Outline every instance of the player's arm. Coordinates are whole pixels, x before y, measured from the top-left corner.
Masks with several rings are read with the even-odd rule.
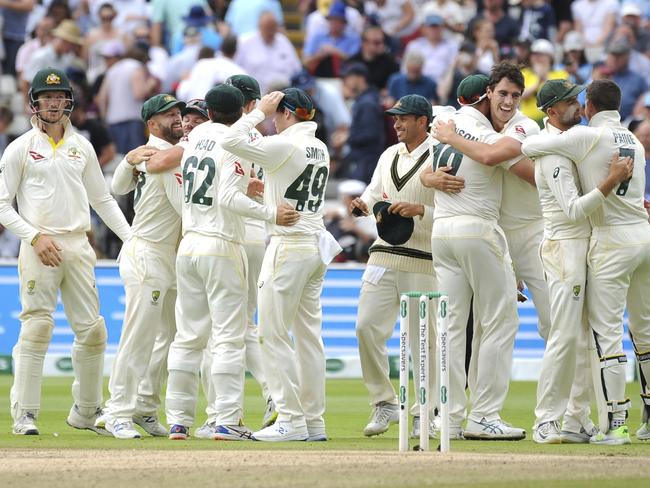
[[[90,204],[104,222],[122,241],[126,241],[130,237],[131,229],[117,203],[109,192],[98,162],[96,155],[89,142],[87,142],[87,146],[84,151],[87,163],[84,169],[83,178],[83,183],[87,193],[88,199]]]
[[[184,197],[183,190],[183,179],[182,175],[179,171],[173,172],[170,171],[159,176],[162,180],[166,196],[168,200],[176,212],[180,215],[182,214],[182,205]]]
[[[124,195],[135,189],[137,180],[136,171],[133,165],[129,164],[125,156],[115,168],[111,182],[111,189],[114,194],[119,195]]]
[[[180,165],[184,153],[184,149],[181,145],[177,145],[164,150],[158,151],[150,156],[150,157],[146,162],[146,172],[152,174],[165,172],[175,168]]]
[[[370,213],[370,209],[379,201],[383,200],[382,195],[382,186],[381,177],[382,169],[386,163],[389,151],[385,151],[380,157],[374,171],[370,182],[361,196],[354,199],[350,204],[348,209],[351,214],[357,216],[368,216]]]
[[[600,135],[593,128],[578,126],[559,134],[545,134],[533,135],[525,139],[521,148],[523,154],[528,157],[533,159],[541,156],[557,154],[568,158],[577,163],[581,162],[590,151]]]
[[[529,159],[525,157],[521,158],[520,156],[517,161],[512,164],[505,163],[504,165],[508,170],[534,187],[536,186],[535,179],[535,172],[534,163]]]
[[[449,174],[449,172],[453,170],[453,166],[441,166],[434,171],[432,167],[429,166],[421,172],[419,177],[421,182],[425,187],[434,189],[448,193],[459,193],[465,186],[465,178]]]

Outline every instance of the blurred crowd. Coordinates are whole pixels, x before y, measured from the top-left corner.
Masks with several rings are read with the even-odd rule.
[[[333,179],[328,190],[327,226],[345,248],[339,260],[364,261],[376,231],[373,220],[351,219],[344,203],[360,195],[371,178],[380,153],[396,141],[391,119],[383,112],[404,94],[422,94],[435,105],[457,106],[455,91],[462,78],[476,72],[488,73],[495,62],[510,58],[521,65],[526,85],[520,108],[524,114],[541,123],[543,115],[534,102],[538,89],[547,79],[567,79],[580,84],[611,77],[623,90],[621,116],[650,152],[650,0],[374,0],[293,0],[0,0],[2,75],[0,79],[0,154],[6,144],[29,129],[28,86],[37,70],[50,66],[65,70],[74,84],[75,100],[72,123],[90,139],[108,180],[123,154],[147,141],[140,113],[143,101],[157,93],[170,93],[185,101],[203,97],[209,88],[240,72],[258,78],[263,93],[292,86],[307,90],[317,106],[318,136],[330,146]],[[91,234],[99,257],[115,258],[121,244],[97,218]],[[0,227],[0,257],[17,256],[19,242]],[[119,200],[128,218],[132,218],[131,197]],[[261,131],[272,134],[271,123]]]

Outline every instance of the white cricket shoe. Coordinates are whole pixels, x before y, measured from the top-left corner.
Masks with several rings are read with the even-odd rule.
[[[533,441],[539,444],[558,444],[562,443],[562,438],[558,422],[556,421],[549,421],[545,422],[542,422],[533,429]]]
[[[309,433],[305,424],[302,424],[297,426],[289,421],[276,421],[274,424],[259,431],[253,433],[251,439],[259,441],[273,442],[294,441],[306,441],[309,437]]]
[[[587,428],[581,426],[579,431],[570,430],[566,428],[562,429],[560,433],[561,438],[563,443],[570,444],[584,444],[589,443],[591,438],[598,434],[598,430],[592,423],[591,426]]]
[[[479,423],[470,418],[467,422],[467,426],[463,431],[463,435],[465,439],[476,440],[521,440],[525,438],[525,430],[520,428],[512,427],[501,419],[496,419],[492,421],[488,421],[483,417]]]
[[[252,431],[240,422],[239,424],[231,425],[214,425],[214,433],[212,438],[215,440],[236,441],[240,441],[251,440]]]
[[[95,425],[95,422],[105,414],[100,406],[97,408],[94,413],[89,416],[83,415],[79,410],[78,406],[74,403],[65,422],[71,427],[82,430],[90,430],[100,435],[111,436],[111,434],[103,427],[99,427]]]
[[[434,417],[429,424],[429,438],[432,439],[437,438],[439,434],[440,422],[440,417]],[[420,430],[421,420],[419,415],[413,416],[412,425],[411,438],[419,439],[420,435]]]
[[[309,436],[308,435],[307,442],[316,442],[327,441],[328,439],[326,432],[324,420],[320,419],[320,420],[307,421],[306,423]]]
[[[266,403],[263,418],[262,428],[268,427],[273,424],[276,420],[278,415],[275,404],[270,395]]]
[[[637,439],[642,440],[650,440],[650,421],[646,423],[645,423],[636,431],[636,435]]]
[[[364,435],[368,437],[385,433],[389,428],[390,424],[394,424],[399,422],[399,413],[397,405],[387,402],[380,402],[374,406],[370,421],[363,430]]]
[[[131,419],[125,419],[107,418],[105,421],[105,429],[117,439],[137,439],[141,438],[140,433],[135,429]]]
[[[16,435],[39,435],[39,431],[35,423],[35,416],[33,412],[27,411],[23,411],[22,415],[14,422],[12,432]]]
[[[169,434],[168,430],[159,422],[157,416],[141,415],[133,415],[133,422],[138,425],[146,432],[150,435],[156,437],[167,437]]]
[[[201,439],[214,439],[215,430],[216,424],[214,421],[207,420],[200,428],[195,429],[194,436]]]

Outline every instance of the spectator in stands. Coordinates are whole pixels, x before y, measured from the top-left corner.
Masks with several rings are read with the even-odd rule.
[[[640,75],[646,80],[650,79],[650,58],[645,54],[638,51],[635,47],[637,44],[637,40],[636,35],[632,27],[628,24],[622,23],[615,30],[611,39],[608,41],[608,45],[621,39],[625,39],[631,48],[629,56],[629,69]]]
[[[545,0],[522,0],[519,21],[521,28],[519,35],[519,40],[528,40],[532,42],[538,39],[546,39],[551,41],[555,41],[557,30],[557,23],[555,11]]]
[[[358,63],[353,63],[346,66],[342,74],[343,82],[346,90],[355,99],[352,108],[352,119],[347,140],[347,147],[348,151],[345,158],[343,171],[346,177],[369,183],[378,159],[385,147],[385,125],[382,105],[379,98],[379,92],[375,87],[369,84],[369,73],[365,65]]]
[[[420,7],[420,17],[422,21],[429,15],[434,14],[438,15],[445,20],[445,30],[443,34],[445,38],[450,38],[462,42],[466,28],[466,19],[463,10],[457,1],[451,0],[429,0]]]
[[[345,5],[342,1],[336,1],[331,7],[327,17],[329,28],[327,33],[314,36],[304,47],[303,53],[304,57],[304,63],[313,74],[322,77],[335,77],[339,75],[341,65],[351,56],[357,53],[361,44],[359,35],[346,33],[345,28],[346,24]]]
[[[0,258],[14,258],[18,257],[18,253],[20,248],[20,242],[19,238],[15,236],[12,232],[7,232],[4,226],[0,225]]]
[[[458,51],[458,46],[455,40],[444,39],[442,35],[444,20],[439,16],[434,14],[428,16],[425,20],[422,29],[423,37],[416,39],[409,43],[406,49],[404,58],[406,59],[410,53],[415,52],[419,53],[424,59],[423,73],[432,79],[437,83],[445,74],[449,70],[453,67],[454,60]],[[407,72],[404,63],[402,66],[402,72]]]
[[[636,40],[634,47],[635,50],[641,53],[648,55],[650,52],[650,29],[642,27],[643,20],[642,17],[642,11],[636,3],[624,3],[621,9],[621,23],[630,27],[634,33]]]
[[[456,108],[460,108],[457,99],[456,94],[458,86],[463,79],[472,74],[478,74],[477,63],[476,49],[473,43],[468,41],[463,43],[458,54],[455,59],[453,69],[449,70],[438,84],[438,97],[443,104],[451,105]]]
[[[189,14],[192,6],[197,5],[207,7],[207,0],[151,0],[152,8],[152,23],[153,21],[151,36],[153,45],[165,46],[170,50],[172,40],[183,33],[185,26],[183,18]]]
[[[169,57],[167,50],[163,47],[158,45],[154,45],[151,38],[152,34],[148,22],[141,22],[135,27],[131,33],[133,37],[133,44],[146,53],[148,57],[148,61],[146,62],[147,68],[151,74],[159,80],[165,80],[167,76]]]
[[[507,45],[513,45],[514,41],[518,38],[520,30],[520,25],[516,20],[509,16],[503,7],[504,0],[484,0],[484,9],[482,13],[474,17],[468,24],[468,32],[471,33],[474,25],[477,21],[484,18],[491,21],[494,26],[495,32],[495,37],[500,47]]]
[[[189,26],[184,28],[183,35],[184,40],[182,50],[170,57],[167,66],[167,74],[163,81],[161,88],[165,92],[175,91],[180,81],[186,78],[199,58],[199,54],[203,47],[201,43],[201,35],[196,27]],[[207,47],[210,51],[210,56],[214,56],[214,51]]]
[[[45,16],[37,24],[33,32],[32,38],[21,45],[16,56],[15,68],[18,81],[22,78],[22,74],[25,68],[30,61],[34,53],[39,49],[49,44],[52,39],[51,33],[54,28],[54,21],[51,17]]]
[[[327,16],[333,2],[332,0],[317,0],[316,5],[316,9],[305,17],[305,26],[304,28],[305,36],[303,44],[308,44],[315,35],[327,34],[329,27]],[[348,35],[361,35],[364,28],[365,19],[361,14],[359,10],[350,5],[346,5],[345,9],[346,25],[345,30]]]
[[[391,39],[390,47],[393,52],[398,52],[402,50],[403,45],[415,35],[420,23],[416,14],[416,10],[412,0],[376,0],[374,1],[365,1],[364,6],[365,12],[368,17],[374,20]]]
[[[563,61],[564,69],[569,75],[569,79],[576,84],[585,84],[591,75],[592,66],[587,61],[584,51],[584,43],[580,34],[575,31],[570,31],[565,36],[563,45],[564,57]]]
[[[571,7],[574,23],[574,29],[581,34],[585,42],[585,53],[588,61],[592,63],[600,59],[604,52],[605,42],[612,33],[616,25],[617,18],[620,7],[617,0],[577,0],[572,3]]]
[[[14,0],[1,2],[2,28],[2,40],[4,47],[4,58],[2,61],[2,72],[5,74],[16,75],[16,58],[18,50],[25,40],[26,36],[26,30],[29,13],[34,8],[35,0]]]
[[[228,35],[224,40],[221,47],[221,51],[215,56],[211,57],[200,58],[192,68],[188,76],[179,83],[176,93],[179,100],[187,101],[193,99],[202,99],[211,88],[220,83],[222,83],[231,76],[238,74],[246,74],[245,70],[233,60],[237,50],[237,38],[233,35]]]
[[[130,32],[143,22],[147,22],[151,19],[148,10],[149,3],[145,0],[110,0],[110,4],[114,7],[116,14],[113,24],[116,28],[122,32]],[[105,3],[100,0],[89,0],[89,11],[91,22],[94,26],[101,22],[100,15],[101,6]]]
[[[113,41],[118,40],[124,43],[126,42],[126,34],[114,26],[113,22],[117,14],[112,4],[107,2],[102,4],[99,10],[98,14],[100,22],[99,26],[90,30],[86,36],[84,41],[83,58],[88,62],[87,78],[91,84],[100,73],[104,72],[106,68],[100,53],[103,46],[107,43]]]
[[[361,50],[349,58],[348,62],[359,62],[365,64],[368,69],[370,77],[370,82],[381,91],[386,89],[388,79],[391,75],[399,70],[399,66],[392,55],[388,52],[385,42],[385,35],[379,26],[370,25],[364,29],[361,38]]]
[[[66,19],[71,20],[72,18],[72,12],[68,4],[68,0],[52,0],[47,8],[46,16],[52,17],[57,28],[61,22]]]
[[[232,0],[229,5],[225,18],[226,21],[235,35],[239,36],[253,32],[257,30],[262,13],[267,12],[271,12],[274,16],[278,25],[284,25],[282,8],[279,0]]]
[[[263,95],[274,82],[281,82],[287,85],[291,77],[301,70],[301,64],[295,49],[290,40],[283,33],[279,32],[277,19],[272,12],[268,11],[262,13],[259,18],[259,23],[257,31],[239,37],[234,61],[250,75],[258,80]]]
[[[14,115],[10,108],[4,105],[0,105],[0,156],[3,154],[5,149],[10,141],[7,132],[13,121]]]
[[[82,136],[89,140],[97,155],[99,163],[102,168],[112,161],[116,155],[116,149],[109,132],[106,126],[98,120],[93,118],[88,118],[87,104],[76,96],[75,110],[71,111],[70,118],[71,122]]]
[[[611,42],[607,49],[606,67],[611,71],[611,77],[619,86],[621,90],[621,106],[619,111],[621,115],[621,119],[624,120],[631,115],[635,104],[640,97],[648,90],[648,84],[642,76],[631,70],[629,64],[632,47],[626,38],[619,38]]]
[[[484,18],[475,22],[472,29],[472,40],[476,46],[477,66],[478,70],[483,73],[489,75],[494,65],[499,59],[499,47],[495,37],[495,30],[492,22]]]
[[[538,39],[531,45],[530,66],[522,69],[522,73],[524,78],[525,89],[521,98],[520,110],[527,116],[541,124],[545,115],[537,107],[536,95],[545,81],[553,79],[568,79],[569,74],[562,69],[554,69],[554,62],[555,50],[553,44],[549,41],[545,39]]]
[[[645,193],[645,198],[650,201],[650,119],[647,119],[636,127],[634,133],[641,143],[645,149],[646,162],[645,169],[646,180]]]
[[[194,5],[190,10],[189,14],[183,18],[186,27],[194,27],[199,31],[201,38],[201,44],[210,48],[214,51],[219,51],[222,41],[222,36],[215,30],[214,23],[214,17],[207,14],[203,6],[199,5]],[[180,33],[172,40],[171,55],[175,54],[181,51],[184,46],[184,37]]]
[[[424,59],[420,53],[416,51],[411,51],[405,58],[404,65],[405,63],[406,73],[397,72],[391,76],[388,82],[388,91],[390,98],[384,101],[385,105],[391,106],[402,97],[408,94],[415,94],[423,96],[434,104],[438,104],[437,83],[427,76],[423,74]]]

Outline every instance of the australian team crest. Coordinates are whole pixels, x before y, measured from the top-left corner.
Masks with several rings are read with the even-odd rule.
[[[27,292],[29,295],[33,295],[34,294],[35,284],[35,280],[29,280],[27,283]]]
[[[580,297],[581,290],[581,286],[579,285],[574,285],[572,289],[573,293],[573,297],[575,301],[576,300]]]
[[[151,303],[157,306],[160,295],[160,291],[159,290],[155,290],[153,291],[152,292],[152,299]]]
[[[58,85],[61,83],[61,79],[58,75],[54,73],[50,73],[47,77],[45,81],[46,85]]]
[[[81,155],[78,149],[74,146],[73,146],[68,149],[67,154],[68,158],[74,159],[77,160],[81,159]]]

